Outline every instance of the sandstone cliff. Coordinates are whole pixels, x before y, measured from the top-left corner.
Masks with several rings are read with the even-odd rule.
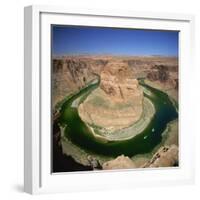
[[[123,155],[119,156],[115,159],[103,163],[102,168],[105,169],[119,169],[144,168],[148,168],[167,167],[171,167],[178,164],[178,148],[176,145],[173,145],[169,146],[162,146],[153,156],[150,160],[143,165],[141,166],[137,166],[134,161],[133,161],[128,157]]]
[[[120,157],[119,155],[116,159],[112,160],[109,161],[104,163],[102,167],[104,170],[119,169],[131,169],[136,167],[134,163],[129,157],[122,155]]]
[[[153,65],[155,66],[151,67],[151,71],[147,73],[147,78],[151,81],[157,81],[161,83],[165,88],[172,89],[172,88],[176,90],[178,89],[178,65],[172,65],[166,64],[164,65]]]
[[[121,64],[130,68],[133,73],[133,78],[146,78],[158,85],[167,90],[174,90],[174,93],[177,93],[178,85],[178,59],[175,57],[159,57],[153,56],[145,57],[129,56],[131,57],[120,56],[116,57],[112,56],[107,56],[72,56],[54,57],[52,61],[52,83],[53,91],[52,89],[53,101],[53,107],[66,96],[78,90],[83,87],[89,82],[93,79],[96,78],[96,74],[100,75],[105,66],[110,63],[112,65],[113,61],[116,64]],[[116,93],[120,95],[120,89],[115,88]],[[108,88],[104,90],[108,92]],[[103,85],[106,86],[106,84]]]
[[[139,85],[137,79],[134,79],[134,75],[133,72],[128,65],[123,62],[118,62],[114,61],[109,63],[103,68],[103,69],[100,75],[101,78],[100,87],[106,94],[107,96],[111,98],[111,101],[121,102],[125,102],[130,100],[132,99],[134,100],[137,96],[141,101],[142,92],[139,88]]]
[[[53,92],[53,107],[57,103],[63,99],[63,97],[67,96],[72,93],[79,90],[92,80],[96,78],[96,74],[100,73],[101,69],[107,62],[106,60],[102,59],[98,59],[73,57],[64,57],[62,58],[54,58],[53,61],[53,67],[52,82]]]
[[[176,145],[173,145],[169,146],[162,146],[153,156],[151,160],[146,163],[143,167],[152,167],[150,168],[159,167],[170,167],[175,165],[178,161],[178,147]]]
[[[137,79],[135,79],[131,70],[126,64],[118,62],[110,62],[105,66],[100,74],[100,87],[92,92],[87,98],[79,107],[78,111],[80,116],[82,120],[91,125],[94,125],[109,130],[115,131],[129,126],[138,120],[139,120],[143,110],[143,94],[142,90],[139,85]]]

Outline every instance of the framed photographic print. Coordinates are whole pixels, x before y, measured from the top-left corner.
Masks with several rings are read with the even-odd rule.
[[[25,191],[29,193],[39,193],[77,191],[155,185],[190,183],[194,180],[193,147],[194,135],[194,129],[190,123],[193,114],[187,110],[192,101],[188,93],[191,88],[194,67],[192,62],[193,50],[193,32],[194,24],[193,16],[178,14],[148,13],[115,11],[84,10],[45,6],[31,6],[25,8],[25,180]]]

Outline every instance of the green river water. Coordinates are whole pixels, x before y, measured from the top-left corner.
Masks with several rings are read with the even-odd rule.
[[[88,151],[94,152],[98,154],[103,155],[115,156],[123,154],[128,156],[132,156],[138,154],[150,152],[155,146],[161,142],[162,136],[163,131],[166,129],[167,125],[170,121],[175,120],[178,116],[177,110],[175,106],[166,93],[159,90],[146,85],[141,79],[140,84],[144,89],[144,95],[151,100],[154,105],[156,112],[148,126],[139,134],[132,138],[128,140],[120,141],[109,141],[107,142],[96,139],[92,134],[88,134],[90,130],[88,128],[78,115],[78,108],[74,106],[73,102],[81,97],[81,101],[79,103],[83,101],[94,89],[98,87],[99,83],[100,82],[92,83],[85,88],[81,90],[76,94],[71,97],[62,104],[60,111],[60,115],[59,122],[62,126],[66,126],[65,131],[65,136],[69,139],[75,144]],[[151,95],[148,95],[150,91]]]

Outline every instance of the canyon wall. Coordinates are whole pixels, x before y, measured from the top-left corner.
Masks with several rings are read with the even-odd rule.
[[[109,64],[114,62],[117,67],[118,64],[123,65],[130,67],[133,78],[146,78],[150,81],[159,84],[167,89],[178,90],[178,59],[175,57],[167,57],[153,56],[139,57],[135,56],[131,57],[119,56],[64,56],[62,57],[52,57],[52,91],[53,107],[66,96],[67,96],[83,87],[87,84],[93,79],[97,78],[97,75],[100,75],[103,69],[106,65],[109,66]],[[116,69],[112,65],[110,73]],[[103,87],[103,85],[100,86]]]

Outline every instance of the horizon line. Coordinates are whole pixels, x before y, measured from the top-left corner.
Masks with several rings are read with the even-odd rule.
[[[170,55],[154,54],[132,54],[134,55],[126,54],[118,54],[102,53],[103,54],[99,53],[95,53],[93,54],[89,53],[81,54],[75,53],[73,54],[63,54],[53,55],[52,53],[52,57],[58,57],[73,56],[71,57],[75,56],[73,57],[78,56],[106,56],[121,57],[119,56],[124,57],[177,57],[178,59],[178,55]]]

